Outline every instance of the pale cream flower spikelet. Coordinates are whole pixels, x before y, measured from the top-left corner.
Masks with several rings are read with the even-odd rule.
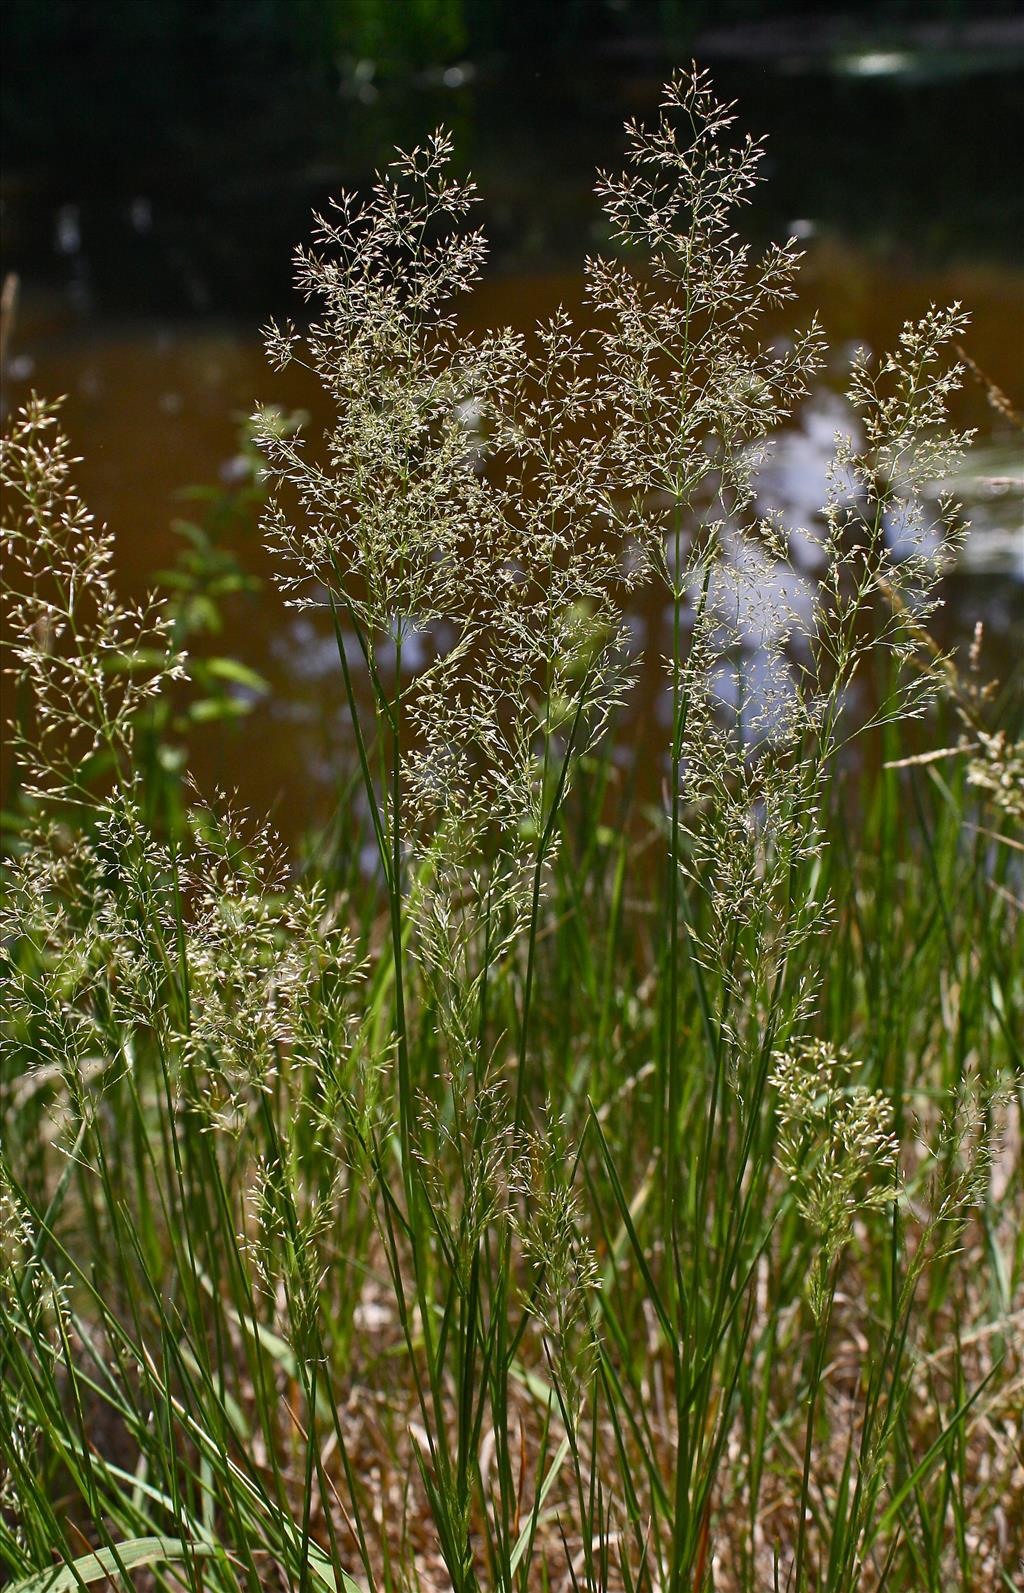
[[[892,1107],[884,1093],[849,1082],[853,1065],[826,1041],[803,1041],[795,1050],[776,1052],[771,1081],[776,1091],[779,1128],[776,1159],[793,1186],[798,1211],[822,1243],[820,1262],[809,1279],[809,1301],[816,1317],[821,1317],[826,1304],[827,1280],[833,1266],[850,1241],[858,1213],[890,1205],[898,1197],[897,1170],[899,1144],[892,1130]]]

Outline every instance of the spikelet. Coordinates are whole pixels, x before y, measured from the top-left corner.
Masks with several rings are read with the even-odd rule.
[[[771,1079],[778,1096],[779,1139],[776,1152],[779,1164],[793,1185],[798,1210],[821,1242],[819,1259],[808,1280],[809,1304],[819,1321],[827,1305],[827,1284],[834,1264],[849,1243],[858,1212],[890,1205],[897,1197],[898,1142],[892,1132],[892,1106],[883,1094],[849,1082],[851,1065],[825,1041],[809,1041],[796,1050],[777,1052]]]

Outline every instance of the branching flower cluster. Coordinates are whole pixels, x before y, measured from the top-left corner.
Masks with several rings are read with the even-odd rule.
[[[624,259],[588,262],[589,292],[600,333],[596,388],[607,423],[608,502],[624,535],[635,539],[668,588],[672,632],[665,660],[670,696],[669,814],[674,865],[707,896],[714,912],[696,954],[726,980],[737,1085],[764,1049],[763,1032],[785,968],[804,941],[829,923],[829,904],[807,887],[821,844],[820,803],[824,770],[852,733],[847,714],[867,658],[888,650],[899,666],[920,646],[908,613],[925,620],[937,603],[937,584],[964,531],[954,503],[933,504],[927,488],[948,474],[971,438],[949,427],[947,401],[960,382],[961,366],[947,356],[966,324],[958,305],[906,324],[891,355],[857,354],[847,396],[861,435],[837,435],[818,521],[801,527],[757,511],[758,472],[774,432],[806,395],[823,359],[824,343],[816,321],[785,343],[764,336],[775,308],[794,298],[800,256],[793,240],[756,257],[731,229],[759,178],[760,141],[728,142],[735,113],[715,98],[707,74],[695,70],[670,82],[656,128],[629,126],[629,169],[598,186]],[[918,713],[936,689],[931,673],[909,679],[896,672],[889,697],[858,716],[861,727]],[[790,551],[795,540],[818,567],[814,583],[797,574]]]
[[[135,1045],[158,1032],[166,1049],[175,1087],[204,1121],[223,1130],[240,1130],[260,1093],[271,1088],[282,1054],[319,1069],[346,1035],[354,958],[349,933],[338,926],[319,889],[305,892],[287,882],[269,834],[247,832],[229,811],[199,827],[193,850],[183,855],[146,836],[139,812],[122,799],[114,808],[99,812],[93,837],[68,844],[58,832],[40,833],[11,868],[1,927],[13,951],[5,969],[9,1043],[23,1050],[30,1036],[34,1068],[61,1080],[77,1121],[93,1119],[100,1091],[133,1066]]]
[[[260,433],[274,490],[266,533],[285,563],[282,583],[292,602],[328,605],[357,635],[373,686],[377,718],[363,735],[369,764],[382,763],[366,791],[386,876],[416,928],[413,947],[433,994],[454,1070],[468,1076],[484,967],[497,963],[522,930],[534,887],[558,840],[551,817],[565,795],[574,762],[601,730],[620,690],[620,589],[626,582],[604,492],[604,445],[585,434],[600,403],[581,337],[563,311],[537,330],[535,351],[510,330],[473,340],[459,333],[450,300],[473,285],[485,255],[481,233],[460,228],[476,197],[473,186],[450,177],[451,141],[439,133],[426,146],[396,158],[363,205],[345,195],[331,220],[318,220],[315,248],[297,256],[297,284],[321,309],[305,336],[271,328],[266,343],[273,364],[299,359],[313,369],[339,408],[320,460],[268,423]],[[424,638],[429,662],[409,680],[402,676],[403,647],[414,632]]]
[[[899,1145],[892,1131],[892,1106],[884,1094],[850,1082],[851,1066],[825,1042],[807,1042],[796,1052],[779,1052],[776,1057],[771,1081],[778,1094],[779,1163],[793,1184],[799,1211],[821,1242],[820,1258],[809,1279],[809,1301],[819,1320],[828,1304],[828,1283],[832,1268],[851,1239],[857,1213],[890,1205],[898,1196],[896,1180]]]
[[[58,406],[33,397],[17,415],[0,448],[0,483],[3,493],[4,627],[11,658],[6,671],[13,684],[12,701],[24,705],[11,728],[13,749],[22,761],[28,793],[81,801],[90,764],[115,761],[126,775],[132,727],[141,708],[184,671],[184,658],[172,651],[169,622],[156,600],[129,607],[116,596],[112,575],[114,552],[112,533],[98,527],[72,486],[70,446],[58,423]]]

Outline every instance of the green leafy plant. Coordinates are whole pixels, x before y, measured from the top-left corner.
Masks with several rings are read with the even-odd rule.
[[[54,409],[35,400],[15,421],[3,454],[19,763],[36,804],[8,866],[4,912],[0,1555],[17,1586],[79,1586],[140,1572],[165,1589],[715,1589],[1009,1586],[1020,1537],[1013,1421],[1019,1375],[1021,926],[1012,760],[1001,755],[995,792],[969,766],[942,780],[912,737],[950,669],[927,632],[943,568],[964,532],[955,507],[930,493],[971,440],[948,422],[963,313],[933,309],[905,328],[892,355],[857,357],[818,517],[799,529],[759,511],[756,474],[775,430],[805,394],[823,355],[818,326],[772,344],[767,320],[795,293],[795,246],[753,255],[732,226],[758,176],[759,143],[732,140],[733,114],[696,70],[669,83],[657,126],[629,129],[628,170],[598,184],[619,254],[587,264],[593,322],[466,336],[454,311],[486,256],[444,134],[396,158],[364,201],[343,195],[296,260],[310,324],[267,329],[271,365],[305,364],[333,399],[337,416],[320,440],[266,406],[252,429],[266,467],[266,531],[289,602],[325,610],[338,639],[338,692],[351,718],[369,870],[297,868],[270,832],[219,803],[196,802],[180,826],[155,826],[145,801],[142,708],[181,676],[180,642],[208,627],[230,569],[198,530],[170,600],[132,611],[115,599],[109,547],[74,496]],[[606,729],[632,709],[628,601],[650,583],[665,599],[667,735],[657,731],[665,810],[636,813]],[[989,793],[984,832],[963,819]],[[107,757],[97,782],[77,748]],[[886,756],[849,757],[855,736]]]

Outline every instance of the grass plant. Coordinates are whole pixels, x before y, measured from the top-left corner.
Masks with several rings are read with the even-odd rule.
[[[308,324],[267,329],[271,365],[302,362],[333,399],[337,420],[317,443],[269,406],[254,421],[270,494],[265,526],[288,601],[328,612],[357,769],[337,772],[357,816],[344,857],[321,845],[301,867],[258,822],[199,792],[178,822],[149,801],[138,743],[187,664],[162,604],[135,610],[117,601],[110,543],[78,501],[56,406],[35,399],[14,419],[3,450],[11,683],[21,808],[5,871],[1,1198],[0,1562],[22,1593],[100,1585],[312,1593],[751,1590],[1008,1589],[1021,1585],[1022,1527],[1021,758],[1012,718],[929,635],[942,575],[966,528],[938,489],[971,442],[948,419],[966,316],[932,307],[883,356],[857,355],[818,518],[798,529],[758,509],[758,465],[821,366],[818,325],[772,342],[769,317],[794,296],[799,256],[792,243],[755,255],[733,232],[762,154],[697,69],[670,82],[657,126],[628,128],[628,168],[598,183],[616,253],[587,263],[591,319],[468,338],[455,314],[486,256],[444,133],[394,160],[365,200],[343,195],[295,262]],[[616,753],[631,711],[630,599],[653,586],[666,608],[665,721],[633,729],[639,756],[658,765],[665,803],[651,813]]]

